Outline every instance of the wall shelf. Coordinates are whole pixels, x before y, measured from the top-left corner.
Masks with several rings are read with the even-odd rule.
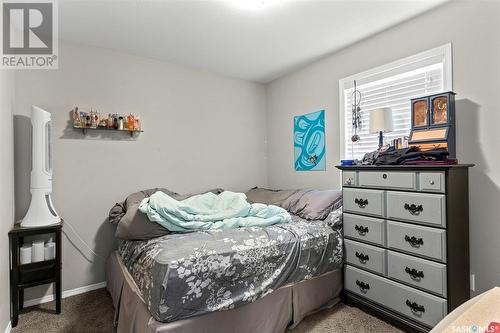
[[[125,132],[130,134],[130,136],[134,136],[135,133],[141,133],[145,131],[141,130],[130,130],[126,129],[122,130],[111,128],[99,127],[95,128],[87,127],[74,127],[76,126],[72,127],[77,130],[81,130],[84,135],[88,134],[87,133],[87,131],[104,131],[121,132]]]

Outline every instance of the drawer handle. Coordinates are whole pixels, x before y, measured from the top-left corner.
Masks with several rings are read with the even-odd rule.
[[[367,233],[369,232],[369,231],[368,227],[365,227],[361,225],[362,226],[355,225],[355,229],[359,234],[363,236]]]
[[[367,283],[361,282],[363,281],[356,280],[356,285],[363,291],[369,290],[370,288],[369,284]]]
[[[356,252],[355,255],[359,260],[360,262],[364,263],[368,261],[369,260],[369,256],[362,253]]]
[[[353,201],[361,208],[365,208],[368,204],[368,200],[366,199],[357,198]]]
[[[347,178],[346,183],[347,185],[351,185],[352,183],[352,179],[351,178]]]
[[[416,247],[420,247],[418,246],[423,245],[423,239],[421,238],[417,238],[414,236],[410,237],[407,235],[406,234],[404,240],[411,244],[411,246]]]
[[[411,269],[409,267],[405,267],[405,272],[409,274],[413,279],[420,279],[424,277],[424,275],[423,271],[417,271],[415,268]]]
[[[423,211],[423,207],[422,205],[418,205],[405,203],[404,208],[405,209],[409,211],[412,215],[417,215],[417,216]]]
[[[406,304],[412,311],[417,312],[425,312],[425,309],[423,305],[420,305],[415,302],[411,302],[411,301],[407,299],[406,302]]]

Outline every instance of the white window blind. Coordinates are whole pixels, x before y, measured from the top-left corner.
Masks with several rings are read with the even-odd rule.
[[[434,55],[429,58],[428,52],[422,53],[422,60],[415,57],[409,57],[407,63],[403,60],[397,62],[397,71],[394,64],[385,65],[391,70],[383,70],[379,68],[374,73],[368,74],[364,73],[341,80],[341,100],[344,105],[340,105],[343,127],[343,158],[354,159],[361,159],[365,153],[378,149],[378,134],[369,133],[369,114],[371,110],[383,107],[390,107],[393,112],[394,132],[384,133],[384,144],[396,138],[409,135],[411,125],[410,110],[410,99],[444,91],[451,90],[451,60],[444,56]],[[354,89],[352,83],[355,78],[358,83],[357,88],[361,93],[361,129],[358,129],[359,141],[353,144],[350,138],[353,134],[352,121],[352,94]],[[451,50],[445,54],[451,55]]]

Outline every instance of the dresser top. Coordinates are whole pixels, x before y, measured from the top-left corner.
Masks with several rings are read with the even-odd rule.
[[[452,165],[357,165],[345,166],[337,165],[336,168],[343,170],[368,170],[372,171],[381,170],[446,170],[454,168],[466,168],[473,167],[475,164],[456,164]]]

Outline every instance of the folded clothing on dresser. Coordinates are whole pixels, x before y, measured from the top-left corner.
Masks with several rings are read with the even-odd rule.
[[[416,146],[412,146],[407,148],[398,149],[391,147],[384,151],[376,151],[365,154],[362,161],[362,165],[448,165],[457,163],[456,159],[448,159],[449,152],[446,149],[440,148],[429,150],[420,150],[420,148]]]

